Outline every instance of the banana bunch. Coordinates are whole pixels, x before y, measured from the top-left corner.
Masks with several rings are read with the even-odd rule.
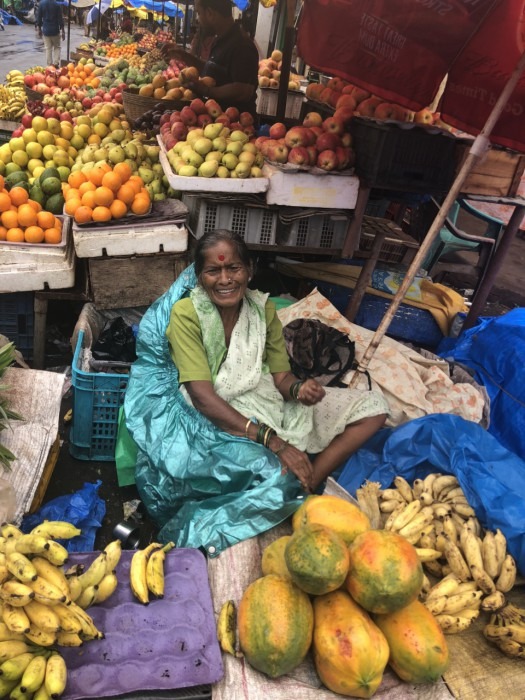
[[[31,75],[37,73],[45,73],[46,71],[46,67],[42,66],[34,66],[29,68],[25,70],[25,75]]]
[[[63,657],[57,652],[51,652],[38,647],[31,647],[29,650],[7,658],[0,664],[0,697],[4,698],[46,700],[50,698],[59,698],[64,692],[67,681],[67,669]],[[13,649],[17,642],[11,642]]]
[[[243,653],[236,651],[236,608],[233,600],[228,600],[222,605],[217,622],[217,636],[221,649],[225,652],[237,657],[243,657]]]
[[[512,657],[525,658],[525,610],[508,603],[506,606],[491,616],[489,624],[485,626],[483,632],[485,637],[491,642],[497,645],[500,650],[507,655]]]
[[[150,599],[150,594],[157,598],[162,598],[164,594],[165,579],[164,572],[164,568],[165,554],[175,546],[173,542],[168,543],[163,547],[160,543],[153,542],[144,549],[138,551],[133,555],[130,568],[130,584],[133,595],[143,604],[148,604]]]
[[[104,550],[93,560],[87,569],[79,572],[78,567],[74,567],[72,572],[65,574],[69,588],[69,596],[71,601],[84,610],[92,605],[101,603],[108,599],[117,588],[118,582],[115,570],[122,553],[120,540],[115,540],[108,544]]]
[[[19,119],[26,112],[26,103],[27,99],[23,85],[23,79],[22,82],[22,86],[16,85],[0,85],[0,119],[4,119],[14,121]]]

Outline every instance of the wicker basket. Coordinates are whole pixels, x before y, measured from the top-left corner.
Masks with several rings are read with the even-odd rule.
[[[146,112],[154,108],[158,105],[164,110],[179,110],[183,107],[189,104],[189,101],[162,99],[143,96],[138,94],[138,89],[129,88],[122,91],[124,111],[129,121],[134,121]]]
[[[27,86],[25,86],[25,91],[28,101],[42,101],[43,99],[43,94],[40,93],[32,89]]]

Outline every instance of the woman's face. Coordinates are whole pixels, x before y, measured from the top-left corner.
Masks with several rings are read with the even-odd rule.
[[[222,241],[204,252],[204,263],[200,279],[201,284],[213,303],[220,309],[235,308],[239,306],[244,296],[249,281],[250,271],[241,260],[237,252],[236,246],[226,241]]]

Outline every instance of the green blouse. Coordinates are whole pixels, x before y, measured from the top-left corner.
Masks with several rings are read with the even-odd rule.
[[[171,310],[170,319],[166,332],[170,347],[170,354],[178,370],[180,383],[199,380],[212,381],[211,375],[203,342],[200,325],[196,311],[190,298],[184,298],[174,304]],[[266,344],[263,359],[267,364],[271,373],[290,371],[290,366],[282,331],[282,326],[276,313],[276,308],[274,302],[267,300],[265,307],[266,327]]]

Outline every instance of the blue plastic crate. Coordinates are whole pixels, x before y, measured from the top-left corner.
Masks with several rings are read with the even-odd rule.
[[[386,333],[393,338],[431,347],[437,346],[443,338],[441,330],[430,312],[407,304],[401,304],[396,312]],[[375,331],[382,320],[392,300],[370,294],[365,294],[353,323],[368,329]],[[353,290],[340,285],[320,283],[316,285],[320,292],[337,308],[340,313],[344,314]]]
[[[129,378],[128,374],[119,374],[100,372],[87,372],[80,369],[81,355],[84,338],[84,331],[80,330],[78,337],[72,364],[73,406],[73,416],[70,434],[70,452],[73,457],[84,460],[114,461],[118,426],[118,413],[123,401]]]
[[[34,292],[17,292],[19,293],[0,294],[0,334],[5,335],[26,358],[32,357],[33,349],[34,319]]]

